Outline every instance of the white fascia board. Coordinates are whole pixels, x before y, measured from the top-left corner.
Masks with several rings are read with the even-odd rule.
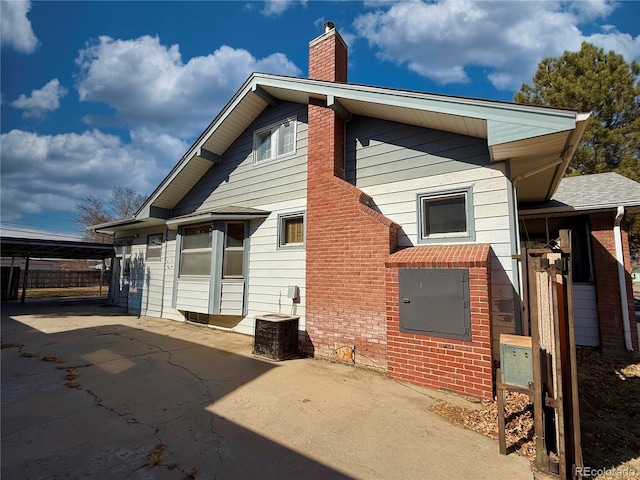
[[[502,102],[456,97],[349,84],[344,84],[305,79],[256,74],[254,81],[261,86],[288,90],[305,91],[311,96],[333,97],[338,100],[345,99],[369,103],[387,105],[410,109],[481,119],[483,120],[532,126],[557,131],[569,130],[575,127],[576,113],[572,111]]]

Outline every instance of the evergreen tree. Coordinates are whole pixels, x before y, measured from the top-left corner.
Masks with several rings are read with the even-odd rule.
[[[579,52],[565,52],[562,56],[543,59],[539,64],[531,85],[523,84],[514,99],[517,103],[548,106],[592,113],[581,142],[567,170],[568,176],[613,171],[640,182],[640,64],[634,60],[629,65],[621,55],[611,51],[607,52],[584,41]],[[637,253],[640,241],[640,216],[631,219],[630,237]]]

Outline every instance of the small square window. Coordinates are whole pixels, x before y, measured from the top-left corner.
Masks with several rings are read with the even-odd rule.
[[[475,240],[471,188],[462,190],[433,194],[424,194],[418,195],[419,241],[458,241],[462,239]]]
[[[254,146],[254,164],[259,164],[271,160],[294,154],[296,149],[296,118],[294,117],[255,132],[253,144]]]
[[[279,222],[278,243],[279,247],[299,247],[304,245],[305,234],[304,225],[304,213],[297,213],[295,214],[279,215]]]
[[[161,256],[162,248],[163,234],[157,234],[155,235],[149,235],[147,238],[147,245],[146,258],[149,262],[149,260],[160,260]]]

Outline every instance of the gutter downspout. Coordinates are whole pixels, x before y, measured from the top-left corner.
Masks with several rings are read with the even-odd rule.
[[[614,224],[614,237],[617,263],[621,305],[625,344],[627,351],[632,352],[633,348],[631,334],[629,312],[625,275],[624,260],[622,244],[622,237],[620,224],[624,216],[624,206],[618,206]]]

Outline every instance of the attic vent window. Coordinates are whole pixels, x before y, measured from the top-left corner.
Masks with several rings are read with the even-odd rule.
[[[254,165],[261,164],[268,161],[277,159],[294,154],[296,149],[296,129],[297,119],[294,117],[279,123],[271,125],[263,129],[257,130],[254,134],[253,145]]]

